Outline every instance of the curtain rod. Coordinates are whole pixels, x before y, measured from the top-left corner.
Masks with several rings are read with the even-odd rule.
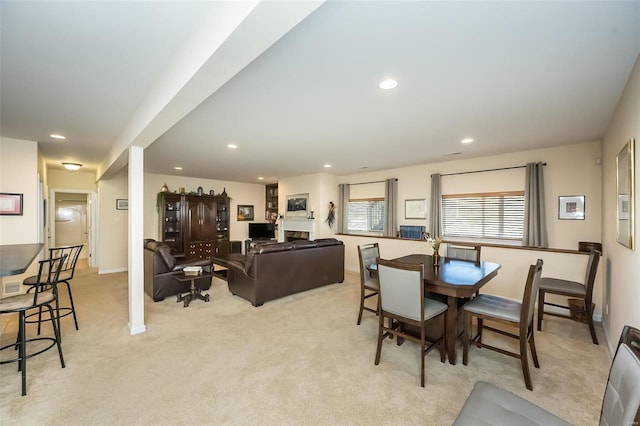
[[[385,180],[381,180],[379,181],[375,181],[365,182],[355,183],[347,184],[352,186],[357,185],[367,184],[380,183],[384,183],[387,181]],[[396,178],[393,180],[398,181],[398,179]]]
[[[486,172],[493,171],[507,170],[511,169],[526,168],[526,164],[522,166],[518,166],[499,168],[481,170],[462,172],[443,174],[441,174],[441,176],[445,176],[458,175],[476,173]],[[547,163],[545,162],[541,164],[546,167]]]

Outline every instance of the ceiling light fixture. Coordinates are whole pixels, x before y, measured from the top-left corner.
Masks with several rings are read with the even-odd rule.
[[[324,168],[330,168],[333,166],[330,164],[324,164]]]
[[[65,169],[73,171],[79,170],[82,166],[82,164],[77,163],[63,162],[62,164],[65,168]]]
[[[56,139],[65,140],[66,138],[65,136],[58,134],[50,134],[50,137]]]
[[[260,177],[262,176],[258,177],[258,180],[264,180],[264,177]]]
[[[380,81],[379,88],[380,88],[384,90],[388,90],[393,89],[397,87],[398,83],[396,80],[392,79],[386,79],[381,82]]]
[[[177,170],[183,170],[183,167],[179,166],[175,166],[174,169]]]
[[[237,145],[233,144],[229,144],[228,143],[227,148],[232,149],[236,149],[237,147]]]
[[[461,143],[464,144],[468,144],[474,142],[474,139],[472,138],[465,138],[461,140]]]

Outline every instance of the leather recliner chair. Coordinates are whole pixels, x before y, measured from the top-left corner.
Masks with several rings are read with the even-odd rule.
[[[166,297],[189,292],[190,281],[180,281],[175,278],[175,272],[181,271],[184,267],[191,266],[200,266],[207,267],[212,265],[211,261],[207,259],[200,259],[180,260],[171,255],[170,248],[165,243],[156,241],[152,239],[146,239],[144,243],[144,284],[145,292],[156,302],[163,300]],[[202,290],[208,290],[211,286],[211,277],[204,277],[195,280],[195,285]]]

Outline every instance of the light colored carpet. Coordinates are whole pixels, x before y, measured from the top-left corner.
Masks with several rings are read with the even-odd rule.
[[[146,298],[146,332],[132,337],[128,331],[127,275],[123,273],[98,276],[92,268],[79,271],[72,283],[81,330],[75,331],[71,317],[62,319],[63,349],[67,367],[62,370],[55,349],[27,360],[27,396],[20,396],[20,376],[15,363],[0,366],[0,424],[5,425],[132,425],[255,424],[278,425],[451,424],[477,379],[492,382],[530,400],[576,425],[596,425],[611,359],[605,345],[592,345],[586,325],[550,317],[536,337],[541,369],[532,368],[533,392],[526,390],[518,360],[485,349],[471,348],[468,367],[461,364],[461,349],[458,365],[441,364],[437,350],[427,356],[425,389],[419,386],[419,350],[411,341],[398,348],[393,340],[385,340],[380,366],[374,364],[378,317],[365,311],[361,326],[355,326],[359,297],[359,276],[347,272],[346,281],[275,301],[256,308],[229,293],[225,282],[214,278],[209,304],[197,299],[186,309],[172,297],[156,304]],[[1,316],[2,345],[15,340],[17,314]],[[2,356],[7,359],[13,350],[5,350]],[[36,332],[33,324],[28,330],[30,336]],[[51,326],[47,324],[44,332],[51,333]]]

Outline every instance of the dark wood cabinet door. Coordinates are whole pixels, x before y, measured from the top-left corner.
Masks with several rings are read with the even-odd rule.
[[[201,231],[200,235],[202,240],[214,240],[216,237],[216,207],[215,202],[212,198],[211,200],[203,200],[200,204],[200,215]]]
[[[202,240],[201,236],[202,230],[201,224],[200,209],[199,201],[191,199],[191,197],[187,197],[186,202],[186,214],[187,218],[186,223],[186,241],[195,241]]]

